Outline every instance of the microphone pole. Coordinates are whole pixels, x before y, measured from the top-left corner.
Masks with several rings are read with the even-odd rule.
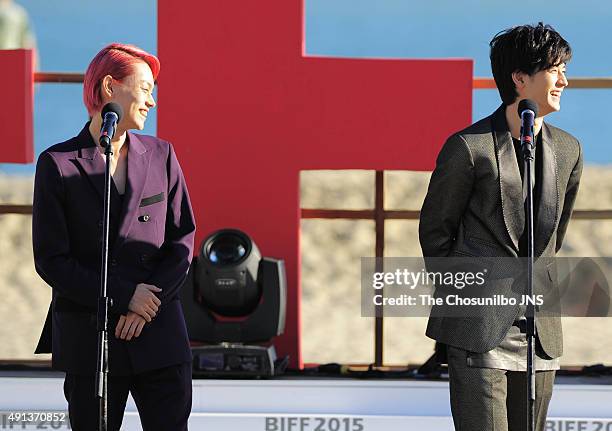
[[[534,165],[535,142],[534,129],[535,118],[538,111],[536,103],[528,99],[524,99],[519,103],[518,112],[521,119],[521,144],[524,167],[523,185],[527,190],[527,209],[526,214],[527,234],[527,291],[526,326],[527,350],[527,368],[526,372],[527,384],[527,431],[535,431],[535,402],[536,398],[535,375],[535,353],[534,344],[536,331],[535,324],[535,307],[532,299],[534,294],[533,283],[534,251],[534,214],[533,191],[532,187],[534,175],[533,169]]]
[[[116,126],[122,115],[122,108],[117,103],[108,103],[102,110],[103,125],[101,130],[99,142],[105,148],[106,164],[105,168],[103,213],[102,222],[102,243],[101,281],[98,302],[97,320],[98,342],[98,349],[96,373],[96,396],[99,401],[99,431],[107,431],[108,425],[108,320],[109,308],[112,304],[112,299],[107,296],[109,240],[110,206],[110,193],[111,181],[110,168],[111,158],[113,154],[111,142],[116,130]]]

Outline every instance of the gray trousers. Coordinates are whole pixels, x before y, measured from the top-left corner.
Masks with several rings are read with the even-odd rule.
[[[527,407],[526,398],[527,394],[526,373],[487,368],[467,367],[467,351],[448,346],[448,356],[451,410],[456,431],[520,431],[527,430]],[[536,398],[535,405],[536,431],[544,430],[547,412],[552,393],[555,371],[537,371],[536,376]]]

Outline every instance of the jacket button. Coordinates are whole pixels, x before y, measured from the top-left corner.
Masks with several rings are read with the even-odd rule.
[[[117,263],[116,259],[112,259],[110,263],[111,263],[111,266],[116,266],[117,264]]]

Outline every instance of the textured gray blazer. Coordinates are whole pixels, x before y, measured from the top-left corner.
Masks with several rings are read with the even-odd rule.
[[[505,107],[503,105],[490,116],[449,137],[438,156],[420,216],[419,235],[423,256],[430,257],[464,256],[515,257],[519,256],[519,239],[525,225],[525,213],[520,173],[510,131],[505,117]],[[580,144],[574,137],[560,129],[544,123],[542,127],[542,159],[541,193],[536,203],[535,240],[534,246],[536,259],[554,256],[561,247],[574,205],[582,170],[582,152]],[[441,310],[432,310],[426,333],[430,337],[443,343],[474,352],[485,352],[497,347],[520,312],[517,305],[500,307],[483,306],[476,311],[477,317],[449,317]],[[537,332],[544,351],[551,357],[560,357],[563,348],[561,322],[559,316],[536,317]],[[503,279],[494,288],[501,292],[511,293],[513,279]],[[545,266],[549,283],[556,284],[555,265]]]

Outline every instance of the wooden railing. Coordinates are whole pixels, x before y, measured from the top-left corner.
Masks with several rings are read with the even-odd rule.
[[[38,72],[34,74],[34,82],[41,83],[82,83],[84,80],[84,74],[78,73],[52,72]]]

